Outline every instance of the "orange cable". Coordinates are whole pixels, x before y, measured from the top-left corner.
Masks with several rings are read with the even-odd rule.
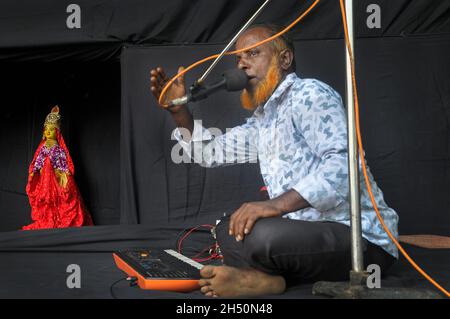
[[[403,248],[387,227],[379,211],[373,195],[368,176],[365,162],[360,126],[359,106],[355,73],[355,67],[352,49],[350,44],[344,2],[340,0],[340,4],[344,28],[345,34],[345,40],[351,63],[352,85],[354,89],[355,115],[357,138],[361,162],[366,185],[373,206],[380,222],[387,234],[403,255],[414,268],[431,283],[448,297],[450,298],[450,293],[440,285],[421,268],[413,260]]]
[[[284,29],[278,33],[270,37],[248,47],[238,50],[227,52],[226,55],[231,55],[246,51],[266,43],[286,33],[287,32],[304,18],[321,0],[316,0],[308,9],[293,22],[288,26]],[[159,97],[158,102],[162,107],[168,107],[168,105],[162,103],[164,97],[168,89],[173,83],[178,78],[197,66],[202,64],[219,56],[219,53],[211,56],[207,57],[192,64],[188,67],[179,73],[174,76],[164,87]]]

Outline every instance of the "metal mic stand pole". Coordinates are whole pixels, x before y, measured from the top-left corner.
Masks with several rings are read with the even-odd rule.
[[[361,216],[360,205],[359,160],[355,121],[354,94],[351,72],[351,59],[348,51],[346,48],[346,86],[347,108],[348,136],[348,154],[349,176],[349,189],[351,221],[351,250],[352,268],[349,282],[326,282],[324,281],[315,283],[313,287],[313,294],[318,294],[325,295],[337,298],[350,298],[354,299],[359,298],[440,298],[440,295],[427,290],[416,290],[403,288],[399,289],[367,288],[367,282],[368,274],[364,268],[362,245]],[[353,0],[346,0],[345,4],[348,27],[350,46],[354,49],[353,18]]]
[[[226,46],[219,55],[212,63],[199,79],[195,82],[194,87],[201,84],[206,78],[217,64],[236,41],[242,33],[244,33],[253,22],[260,14],[263,10],[268,4],[271,0],[265,0],[265,1],[250,18],[244,25],[235,35]]]

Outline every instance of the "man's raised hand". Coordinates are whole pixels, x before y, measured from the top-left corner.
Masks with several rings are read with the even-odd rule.
[[[150,73],[151,77],[150,81],[151,83],[151,92],[158,101],[163,89],[169,80],[164,71],[162,67],[157,67],[156,69],[152,69]],[[167,105],[171,101],[175,99],[183,97],[186,93],[184,75],[182,75],[172,84],[166,92],[164,97],[162,103]],[[170,112],[176,112],[184,106],[175,106],[170,108]],[[179,66],[178,73],[183,72],[184,68]]]

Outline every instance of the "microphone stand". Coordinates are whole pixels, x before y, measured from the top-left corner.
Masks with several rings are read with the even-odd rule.
[[[348,50],[346,48],[346,89],[348,133],[348,154],[349,176],[349,188],[351,223],[351,250],[352,268],[349,282],[332,282],[320,281],[315,283],[312,291],[314,295],[320,294],[336,298],[347,299],[413,299],[427,299],[442,298],[441,295],[429,290],[425,290],[402,288],[375,288],[369,289],[367,285],[369,274],[364,268],[362,245],[361,218],[360,203],[359,160],[356,133],[354,101],[354,91],[352,83],[351,70],[351,62]],[[350,46],[354,48],[353,44],[354,40],[353,25],[353,0],[346,0],[345,4],[348,27]]]
[[[195,94],[200,88],[206,78],[211,72],[215,67],[236,41],[242,33],[244,33],[253,22],[256,19],[271,0],[265,0],[265,1],[250,18],[244,25],[235,35],[221,52],[214,60],[208,68],[198,80],[194,82],[190,89],[191,94]]]

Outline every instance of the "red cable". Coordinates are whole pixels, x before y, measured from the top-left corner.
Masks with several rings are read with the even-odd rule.
[[[180,240],[178,244],[178,251],[181,255],[182,243],[193,231],[194,231],[201,227],[206,227],[211,229],[215,226],[207,224],[203,224],[195,227],[189,230]]]

